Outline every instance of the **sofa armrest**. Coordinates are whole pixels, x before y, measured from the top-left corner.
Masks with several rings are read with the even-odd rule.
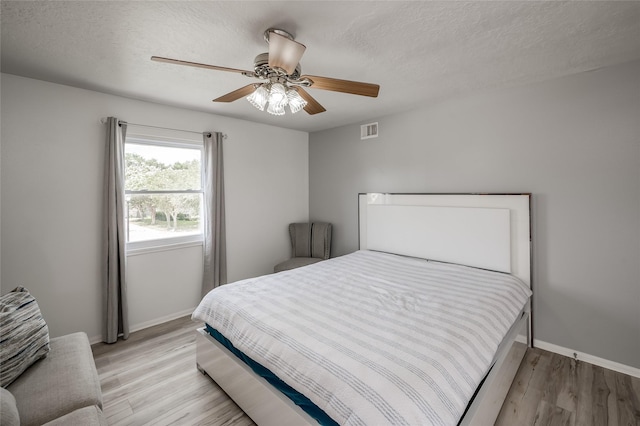
[[[50,340],[51,349],[46,358],[41,359],[31,366],[7,388],[15,397],[22,426],[43,424],[63,416],[83,407],[95,406],[102,409],[102,394],[99,379],[88,338],[85,333],[75,333],[56,338]]]
[[[109,426],[102,411],[95,404],[94,406],[86,407],[76,410],[70,413],[45,424],[44,426],[67,426],[71,425],[94,426]]]

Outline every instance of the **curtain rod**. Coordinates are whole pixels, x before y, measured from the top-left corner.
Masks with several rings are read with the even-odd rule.
[[[206,133],[204,132],[200,132],[189,130],[178,129],[158,126],[148,125],[143,124],[131,123],[122,120],[118,120],[118,125],[125,124],[129,126],[134,126],[154,128],[166,130],[178,131],[192,133],[199,134],[201,135]],[[100,120],[102,124],[106,124],[107,120],[106,118],[103,118]],[[206,131],[207,136],[211,138],[211,133]],[[223,134],[223,139],[227,139],[227,135]]]

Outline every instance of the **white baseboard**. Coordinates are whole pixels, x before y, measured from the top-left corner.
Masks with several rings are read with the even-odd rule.
[[[167,322],[176,319],[189,315],[191,315],[196,308],[196,306],[192,307],[185,310],[170,314],[154,319],[137,324],[130,326],[130,332],[134,332]]]
[[[581,352],[546,342],[535,339],[532,346],[545,350],[593,364],[605,368],[625,374],[635,377],[640,378],[640,368],[630,366]]]
[[[189,315],[195,310],[196,306],[182,311],[181,311],[170,314],[164,316],[140,323],[130,326],[130,333],[135,332],[176,319]],[[102,336],[94,336],[89,339],[92,345],[96,343],[102,342]]]

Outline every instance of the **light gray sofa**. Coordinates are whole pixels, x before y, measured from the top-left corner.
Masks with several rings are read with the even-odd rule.
[[[80,425],[85,426],[108,425],[102,410],[102,394],[99,379],[88,338],[85,333],[79,332],[56,338],[50,339],[50,350],[45,358],[40,359],[25,371],[2,392],[0,416],[3,425],[17,424],[22,426],[39,425],[55,426],[60,425]],[[16,420],[19,415],[19,423],[9,423]],[[11,398],[15,399],[15,405],[11,405]]]

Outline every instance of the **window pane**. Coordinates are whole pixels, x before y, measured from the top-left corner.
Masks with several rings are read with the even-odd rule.
[[[127,241],[132,242],[175,237],[190,235],[201,234],[200,218],[202,194],[136,195],[127,195],[127,225],[128,234]]]
[[[158,146],[129,143],[125,143],[125,190],[201,190],[201,149]]]

